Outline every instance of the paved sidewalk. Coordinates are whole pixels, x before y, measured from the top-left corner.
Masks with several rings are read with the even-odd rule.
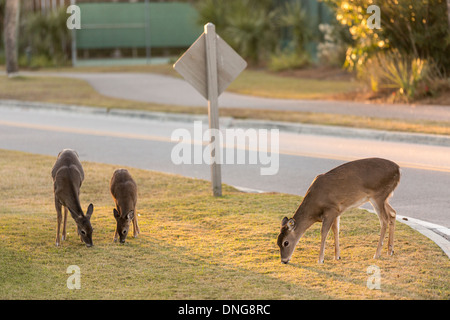
[[[79,73],[75,72],[69,73],[48,73],[20,72],[20,75],[31,76],[55,76],[75,78],[84,80],[91,84],[98,92],[106,96],[131,100],[185,106],[206,106],[206,101],[200,94],[183,79],[151,73]],[[391,104],[372,104],[360,102],[313,100],[297,100],[264,98],[225,92],[219,97],[219,107],[224,108],[241,108],[264,109],[297,111],[352,115],[384,118],[439,121],[450,121],[450,106]]]

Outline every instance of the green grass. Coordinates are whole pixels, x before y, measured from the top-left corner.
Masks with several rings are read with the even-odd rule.
[[[84,209],[91,201],[96,206],[91,221],[94,228],[94,248],[86,248],[77,237],[75,223],[68,217],[68,239],[59,248],[55,247],[56,220],[50,171],[56,158],[16,152],[0,150],[0,295],[0,299],[450,299],[449,259],[433,242],[405,225],[398,223],[396,228],[395,255],[388,258],[385,247],[381,260],[372,259],[378,239],[379,223],[375,215],[359,210],[346,213],[341,217],[341,261],[333,261],[333,242],[330,237],[327,241],[325,264],[317,265],[320,225],[314,225],[300,242],[290,264],[281,265],[276,239],[282,217],[293,213],[300,201],[300,197],[283,194],[245,194],[225,185],[222,198],[212,198],[209,182],[129,168],[138,185],[138,211],[141,234],[139,238],[128,238],[125,246],[112,242],[115,224],[112,212],[113,201],[109,193],[109,179],[117,166],[83,162],[86,175],[81,191],[81,202]],[[81,272],[81,290],[69,290],[65,284],[69,276],[66,272],[68,265],[79,265]],[[369,290],[366,286],[368,276],[366,270],[371,265],[377,265],[381,270],[381,290]]]
[[[86,81],[78,79],[51,77],[28,77],[21,76],[13,78],[0,77],[0,99],[7,99],[27,101],[33,101],[64,104],[71,105],[80,105],[97,107],[112,108],[134,109],[161,112],[182,112],[187,110],[191,113],[201,113],[205,112],[206,108],[198,107],[191,107],[187,108],[179,106],[157,104],[153,103],[148,103],[116,98],[111,98],[100,94],[91,86]]]
[[[207,114],[207,106],[195,106],[189,107],[151,103],[106,97],[100,94],[85,81],[77,79],[50,77],[21,77],[14,78],[0,77],[0,99],[7,99],[29,101],[39,101],[51,103],[80,105],[98,107],[143,110],[157,112],[186,113],[191,114]],[[429,121],[412,121],[345,115],[304,112],[264,110],[233,108],[222,108],[219,115],[243,119],[256,119],[339,126],[385,130],[450,135],[450,127],[447,122]],[[88,69],[92,71],[97,69]]]
[[[250,70],[245,70],[235,81],[231,83],[227,90],[231,92],[250,95],[272,98],[291,99],[326,99],[341,93],[346,93],[357,90],[360,86],[356,83],[351,81],[334,81],[300,78],[284,76],[280,76],[266,71]]]

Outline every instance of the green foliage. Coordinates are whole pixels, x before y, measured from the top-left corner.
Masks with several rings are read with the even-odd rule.
[[[297,52],[293,51],[286,50],[284,51],[278,52],[271,54],[268,65],[269,70],[274,71],[280,71],[301,68],[311,64],[311,59],[309,55],[306,51]]]
[[[299,57],[304,56],[304,47],[307,41],[311,40],[311,33],[308,28],[308,18],[302,9],[300,0],[288,2],[283,6],[276,6],[273,1],[265,0],[231,0],[225,1],[213,0],[197,1],[199,13],[199,24],[210,22],[215,24],[217,32],[222,37],[245,58],[251,63],[260,64],[270,60],[282,51],[280,39],[285,32],[289,33],[291,41],[286,49],[296,53]]]
[[[450,34],[448,26],[446,2],[442,0],[428,0],[422,1],[400,0],[325,0],[335,11],[337,20],[343,25],[347,26],[355,43],[347,50],[346,61],[346,66],[353,69],[363,65],[372,56],[378,52],[396,49],[403,55],[412,55],[415,59],[434,60],[441,70],[450,70]],[[369,29],[367,21],[371,14],[366,12],[367,8],[372,4],[379,6],[381,14],[381,29]]]
[[[32,69],[44,68],[58,66],[59,64],[52,59],[47,56],[48,55],[44,55],[40,54],[42,55],[34,55],[29,57],[26,55],[21,55],[18,62],[20,66],[25,66]]]
[[[295,1],[293,2],[286,2],[280,13],[279,24],[282,27],[287,28],[288,32],[291,33],[290,39],[291,37],[290,47],[296,52],[301,55],[302,55],[305,46],[313,37],[313,33],[309,26],[309,20],[305,10],[304,10],[300,1]]]
[[[418,58],[401,56],[397,50],[392,52],[378,53],[367,61],[367,69],[371,82],[372,90],[376,91],[379,89],[394,89],[399,99],[408,101],[414,98],[418,84],[423,79],[426,72],[426,61]]]
[[[22,19],[20,34],[20,47],[19,51],[22,55],[30,50],[31,59],[22,57],[20,60],[28,66],[35,67],[58,65],[65,65],[69,59],[70,46],[71,40],[71,34],[66,25],[67,15],[64,7],[56,11],[52,11],[47,14],[41,14],[40,12],[30,13]]]
[[[435,95],[444,90],[450,89],[450,84],[445,75],[439,69],[436,63],[415,57],[412,55],[402,55],[397,49],[392,51],[380,52],[374,55],[366,61],[364,68],[359,68],[359,77],[369,83],[371,88],[374,92],[387,90],[392,92],[392,100],[404,102],[409,102],[415,99]]]
[[[320,24],[319,29],[323,35],[323,40],[319,43],[317,47],[318,53],[318,59],[321,65],[326,65],[333,66],[342,67],[345,61],[347,46],[348,42],[342,34],[341,27],[336,25],[330,24]]]
[[[410,53],[415,57],[433,61],[443,70],[450,70],[450,29],[448,25],[447,14],[447,6],[445,0],[433,0],[417,1],[395,0],[393,4],[389,5],[381,1],[382,23],[381,37],[388,43],[390,47],[398,50],[402,53]]]
[[[276,17],[276,11],[267,11],[265,6],[251,0],[241,0],[234,3],[233,10],[234,14],[228,16],[227,22],[227,26],[224,31],[224,36],[228,38],[244,57],[257,64],[263,59],[276,47],[277,41],[277,31],[274,26],[274,22]]]

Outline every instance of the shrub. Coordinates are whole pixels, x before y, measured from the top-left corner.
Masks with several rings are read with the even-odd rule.
[[[318,59],[321,65],[325,65],[336,66],[341,67],[345,61],[346,49],[346,44],[338,33],[335,26],[328,24],[320,24],[319,29],[323,35],[323,41],[320,42],[317,47],[318,53]]]
[[[394,49],[405,55],[412,55],[415,59],[433,60],[440,70],[450,70],[450,37],[447,16],[447,6],[445,0],[433,0],[421,1],[399,0],[388,1],[382,0],[322,0],[331,5],[335,12],[337,20],[343,25],[347,26],[355,42],[346,53],[346,66],[352,69],[364,64],[366,60],[378,52]],[[367,20],[371,14],[366,13],[367,7],[372,4],[379,6],[381,14],[381,29],[370,29],[367,24]]]
[[[368,59],[363,67],[358,68],[358,76],[366,81],[374,92],[386,90],[393,93],[394,101],[408,102],[429,95],[433,95],[437,94],[445,88],[449,88],[448,81],[440,71],[435,62],[417,58],[412,55],[402,55],[397,50],[392,51],[380,52]]]
[[[309,26],[309,18],[305,13],[299,0],[286,2],[284,6],[277,5],[276,1],[268,0],[230,0],[226,1],[216,0],[197,1],[197,6],[199,13],[199,25],[210,21],[215,24],[217,32],[240,54],[251,63],[258,65],[266,62],[278,64],[280,53],[293,61],[295,55],[286,52],[288,51],[295,52],[301,59],[304,55],[305,44],[313,38]],[[282,48],[281,38],[283,33],[288,33],[291,40],[287,46]]]
[[[291,35],[289,37],[291,40],[288,47],[299,54],[304,56],[305,46],[307,43],[313,39],[313,33],[310,27],[309,19],[305,10],[304,10],[300,1],[287,1],[284,5],[279,12],[278,24],[282,28],[286,28],[288,33]]]
[[[224,35],[234,47],[238,49],[239,53],[252,62],[258,64],[268,56],[273,51],[277,44],[277,31],[275,26],[276,10],[267,11],[264,6],[251,0],[242,0],[235,3],[232,14],[227,17],[227,25],[224,31]]]
[[[52,11],[46,14],[42,14],[39,12],[33,13],[29,13],[24,17],[20,32],[20,46],[19,53],[25,53],[28,49],[31,54],[31,61],[34,67],[54,65],[63,65],[67,63],[69,59],[70,46],[71,42],[71,34],[66,25],[67,14],[64,7],[56,11]]]
[[[268,64],[269,70],[274,71],[280,71],[301,68],[306,66],[311,63],[311,59],[309,55],[304,51],[299,53],[287,50],[276,53],[271,54]]]

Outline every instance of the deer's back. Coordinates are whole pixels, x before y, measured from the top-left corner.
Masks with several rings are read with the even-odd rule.
[[[340,207],[351,207],[359,202],[364,202],[373,197],[380,196],[387,196],[393,192],[399,182],[400,176],[400,169],[397,164],[389,160],[377,158],[369,158],[349,162],[335,168],[324,174],[317,176],[308,191],[306,196],[315,200],[315,202],[332,203],[339,204]]]
[[[84,179],[84,171],[76,153],[72,150],[65,150],[60,153],[56,162],[52,170],[52,174],[54,185],[54,193],[60,203],[65,206],[76,212],[81,212],[81,208],[79,202],[79,194],[80,188]]]
[[[135,182],[129,173],[126,169],[117,169],[114,173],[111,180],[110,189],[111,193],[115,200],[118,205],[122,206],[135,206],[137,201],[137,186]]]
[[[53,167],[52,171],[52,175],[54,182],[56,178],[61,169],[67,169],[71,172],[74,172],[70,175],[74,178],[77,174],[82,183],[84,179],[84,171],[81,163],[76,152],[74,150],[66,149],[59,154],[57,159]]]

